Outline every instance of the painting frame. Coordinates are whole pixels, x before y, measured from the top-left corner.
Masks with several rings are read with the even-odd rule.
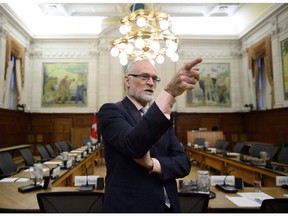
[[[87,107],[87,85],[89,64],[85,62],[48,62],[42,64],[42,70],[43,76],[42,85],[41,106],[44,108],[51,107],[56,108],[65,107],[69,108],[82,107]]]
[[[283,71],[283,80],[284,100],[288,100],[288,37],[280,42],[281,52],[282,69]]]
[[[211,107],[231,107],[231,82],[230,67],[230,63],[203,63],[198,66],[200,73],[200,78],[193,90],[186,90],[186,107],[198,107],[202,106]]]

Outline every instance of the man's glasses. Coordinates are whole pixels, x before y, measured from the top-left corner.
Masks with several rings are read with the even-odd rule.
[[[140,75],[136,74],[128,74],[128,76],[136,77],[141,79],[147,82],[149,80],[150,80],[151,77],[154,83],[158,83],[160,82],[160,78],[156,76],[151,76],[147,74],[138,74]]]

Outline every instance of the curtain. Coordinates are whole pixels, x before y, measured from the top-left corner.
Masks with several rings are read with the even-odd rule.
[[[21,101],[22,97],[22,82],[21,67],[21,61],[20,59],[16,59],[15,64],[16,62],[16,71],[15,69],[16,75],[16,82],[17,86],[18,98],[17,97],[18,102]]]
[[[257,83],[258,77],[258,59],[264,58],[264,65],[267,75],[271,90],[270,95],[271,93],[271,107],[273,108],[275,104],[275,93],[273,78],[272,62],[271,43],[271,36],[267,36],[261,40],[250,47],[248,48],[248,52],[249,58],[248,56],[249,68],[252,70],[252,74],[256,81],[255,84],[255,89],[258,89],[258,81]]]
[[[10,105],[10,101],[9,103],[10,97],[10,92],[11,76],[13,68],[13,61],[9,61],[8,64],[8,66],[6,72],[5,90],[4,95],[4,105],[7,107],[11,106]]]

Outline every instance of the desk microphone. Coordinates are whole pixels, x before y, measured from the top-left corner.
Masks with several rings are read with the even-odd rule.
[[[86,184],[82,185],[81,184],[80,191],[81,192],[91,192],[93,190],[94,186],[93,184],[91,185],[92,184],[88,184],[88,170],[86,166],[83,167],[85,167],[86,175]]]
[[[224,181],[222,185],[216,184],[216,188],[217,188],[225,192],[229,193],[233,193],[238,192],[238,191],[235,186],[232,186],[228,184],[226,184],[226,180],[229,175],[232,171],[236,171],[234,170],[230,170],[226,175],[224,179]]]

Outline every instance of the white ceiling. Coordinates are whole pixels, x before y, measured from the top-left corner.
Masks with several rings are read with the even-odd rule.
[[[8,1],[2,5],[13,17],[17,18],[22,26],[35,38],[80,37],[95,37],[108,32],[120,26],[119,20],[130,13],[130,8],[133,3],[121,3],[121,1],[115,1],[106,3],[102,3],[98,1],[64,1],[56,0],[52,1],[46,0],[39,1],[35,0],[20,0],[18,1]],[[266,3],[194,3],[179,3],[176,1],[165,1],[165,3],[145,3],[146,7],[152,10],[170,14],[173,32],[180,35],[210,35],[219,36],[224,35],[232,37],[237,37],[254,26],[262,19],[269,15],[278,4]]]

